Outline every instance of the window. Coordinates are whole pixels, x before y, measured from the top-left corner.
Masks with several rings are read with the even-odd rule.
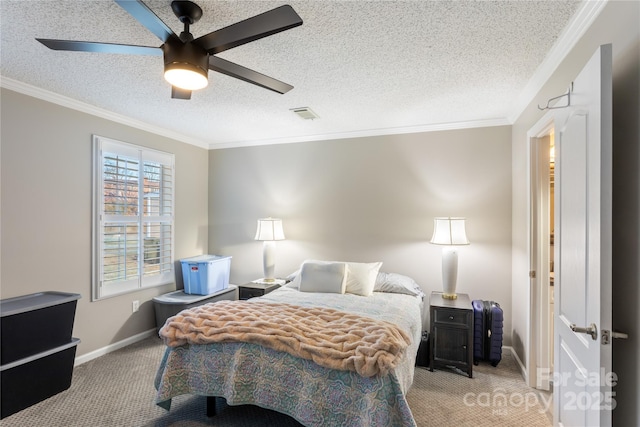
[[[174,155],[93,135],[94,149],[93,244],[93,300],[174,282],[174,258]]]

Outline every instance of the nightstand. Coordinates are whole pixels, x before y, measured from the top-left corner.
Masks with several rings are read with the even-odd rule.
[[[441,366],[462,369],[472,378],[473,354],[473,311],[470,298],[467,294],[458,294],[457,300],[444,299],[441,292],[433,292],[430,297],[430,342],[431,346],[430,353],[430,370],[433,371],[435,367]]]
[[[262,296],[280,287],[280,282],[270,283],[258,283],[251,282],[239,285],[239,300],[246,300],[250,298]]]

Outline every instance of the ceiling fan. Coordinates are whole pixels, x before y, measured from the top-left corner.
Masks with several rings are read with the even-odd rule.
[[[293,28],[300,25],[304,22],[291,6],[287,4],[194,39],[193,35],[189,32],[189,27],[202,17],[202,8],[190,1],[174,0],[171,4],[173,12],[184,25],[184,31],[178,36],[140,0],[113,0],[161,40],[163,44],[159,47],[35,38],[37,41],[54,50],[164,56],[164,77],[172,86],[172,98],[181,99],[190,99],[192,91],[206,87],[208,83],[208,69],[216,71],[282,94],[291,90],[293,86],[218,57],[214,55],[226,50]]]

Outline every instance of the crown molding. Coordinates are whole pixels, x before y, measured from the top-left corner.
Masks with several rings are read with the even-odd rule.
[[[323,134],[304,136],[297,136],[285,138],[278,138],[263,140],[237,141],[231,142],[211,143],[208,149],[220,149],[283,144],[319,141],[381,136],[414,133],[418,133],[451,130],[512,125],[507,118],[496,118],[486,120],[458,122],[400,127],[374,129],[358,131]]]
[[[207,149],[209,144],[191,137],[187,137],[179,133],[116,113],[44,89],[0,75],[0,86],[7,89],[62,106],[108,120],[179,141]]]
[[[509,121],[513,124],[520,116],[556,70],[560,64],[572,50],[587,30],[593,23],[607,4],[609,0],[585,0],[558,38],[558,39],[525,87],[520,94],[517,101],[515,102],[514,111],[509,117]]]

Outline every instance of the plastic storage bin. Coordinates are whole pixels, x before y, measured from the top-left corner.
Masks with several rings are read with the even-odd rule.
[[[227,288],[210,295],[203,296],[187,294],[181,290],[176,291],[161,295],[153,298],[155,313],[157,331],[159,331],[165,323],[168,318],[177,314],[182,310],[213,302],[224,300],[238,300],[238,288],[234,285],[228,285]]]
[[[64,345],[0,366],[0,389],[1,387],[0,418],[4,418],[67,389],[71,386],[72,375],[77,344],[81,341],[74,338]]]
[[[190,258],[182,259],[181,263],[184,285],[184,292],[188,294],[204,295],[208,295],[227,288],[229,280],[231,256],[202,255]]]
[[[14,361],[65,345],[70,344],[75,314],[77,301],[81,296],[77,294],[50,291],[0,300],[0,331],[1,335],[0,358],[0,364],[5,365]]]

